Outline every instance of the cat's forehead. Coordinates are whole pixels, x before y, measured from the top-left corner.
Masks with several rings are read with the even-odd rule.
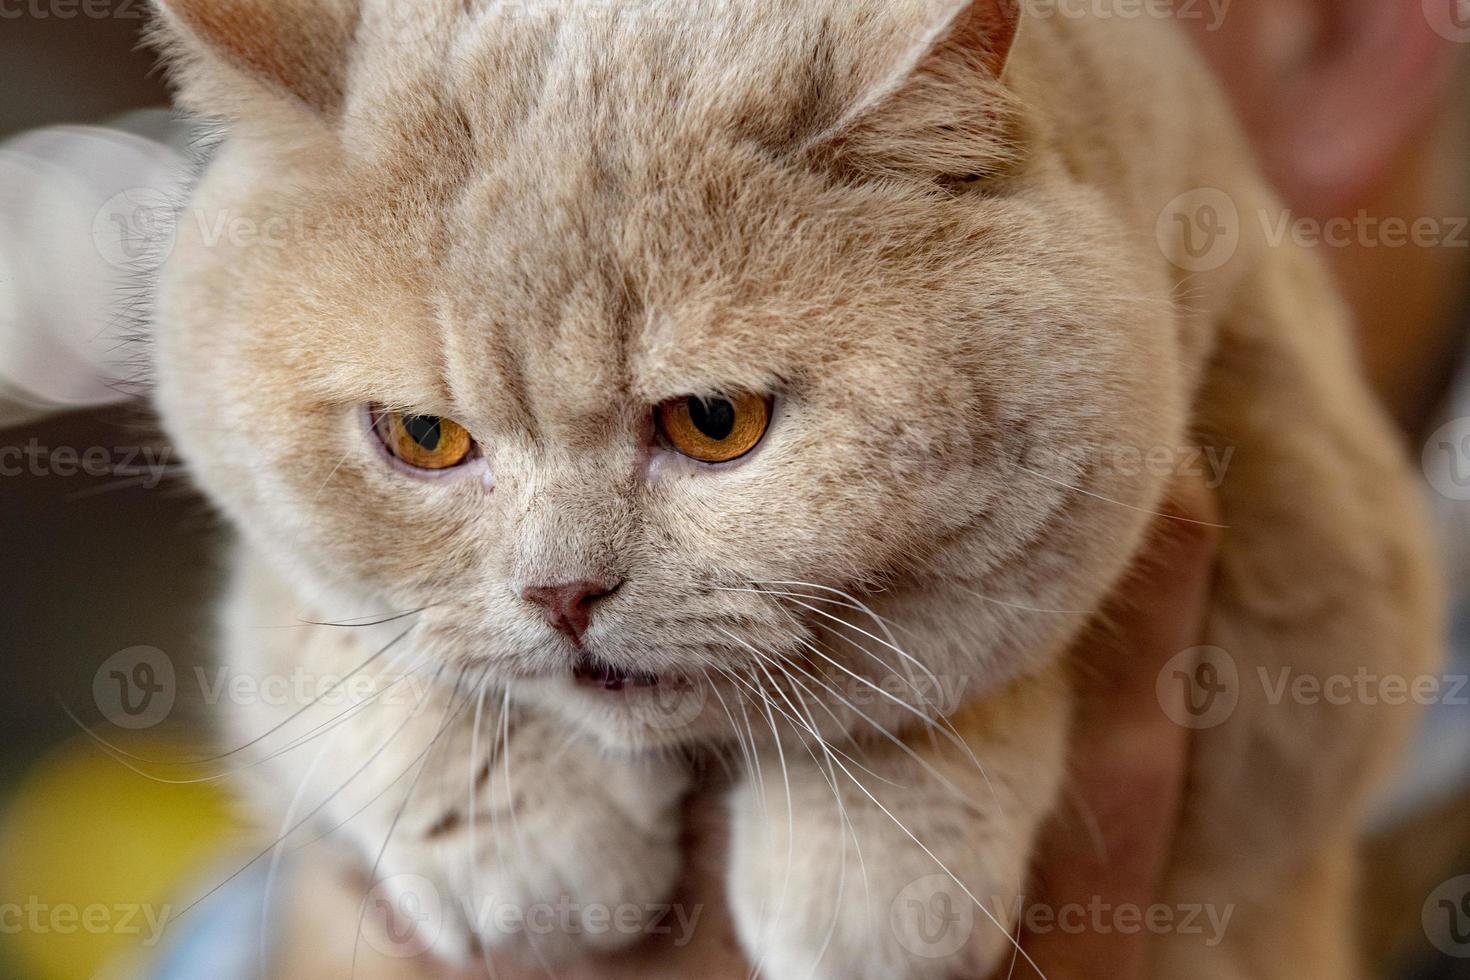
[[[525,402],[545,405],[537,414],[594,415],[623,403],[650,403],[685,393],[771,389],[822,325],[792,304],[821,304],[822,282],[807,282],[815,273],[808,243],[777,230],[792,189],[759,200],[757,174],[741,178],[745,199],[716,204],[710,196],[726,178],[710,174],[708,185],[690,174],[658,195],[638,187],[644,177],[591,178],[598,161],[570,155],[562,160],[562,181],[550,188],[529,186],[518,174],[493,170],[472,180],[454,203],[447,225],[446,254],[435,281],[443,337],[455,388],[465,398],[477,391],[517,390]]]
[[[494,157],[528,139],[594,140],[609,150],[732,130],[775,147],[809,138],[834,123],[866,93],[885,86],[948,19],[957,0],[458,0],[464,12],[440,17],[424,37],[379,25],[369,8],[352,64],[346,125],[371,130],[386,119],[389,129],[434,113],[451,113],[484,155]]]
[[[786,146],[831,125],[861,85],[861,38],[888,18],[860,3],[847,10],[838,29],[818,4],[788,6],[775,18],[763,3],[696,0],[679,4],[649,2],[641,13],[593,2],[538,9],[497,5],[457,45],[447,85],[471,163],[460,186],[444,208],[446,255],[440,274],[448,346],[474,355],[477,364],[500,380],[511,371],[588,391],[628,389],[642,398],[717,385],[766,384],[821,325],[788,308],[794,297],[819,302],[827,283],[816,268],[835,257],[824,233],[839,225],[842,191],[776,160]]]
[[[791,160],[793,148],[831,127],[884,72],[882,61],[914,41],[895,28],[902,3],[855,0],[776,3],[772,0],[689,0],[678,3],[489,4],[458,36],[420,98],[356,103],[345,124],[372,133],[392,176],[388,194],[429,205],[401,210],[432,255],[432,288],[446,380],[460,401],[509,391],[568,415],[593,414],[618,400],[643,401],[733,388],[768,389],[796,369],[862,343],[864,324],[895,322],[913,303],[912,281],[883,240],[905,235],[901,218],[879,189],[846,187]],[[906,253],[922,265],[924,246],[913,238]],[[372,58],[363,59],[357,75],[371,74]],[[888,308],[864,318],[862,305]],[[925,224],[916,204],[912,225]]]
[[[555,14],[538,15],[500,8],[455,43],[454,82],[472,125],[484,126],[491,137],[557,124],[567,132],[607,126],[605,135],[626,138],[668,136],[692,126],[728,124],[728,112],[762,112],[774,118],[813,106],[792,104],[797,100],[841,102],[846,87],[858,80],[859,41],[850,18],[844,31],[811,14],[816,7],[791,6],[781,18],[761,18],[756,4],[743,6],[719,0],[695,0],[683,5],[649,3],[646,12],[588,3],[561,6]],[[746,122],[757,127],[763,121],[753,116]],[[832,77],[813,78],[822,71]]]

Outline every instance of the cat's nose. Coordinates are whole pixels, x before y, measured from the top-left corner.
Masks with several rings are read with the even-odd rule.
[[[599,600],[615,592],[621,584],[585,580],[551,585],[526,587],[521,593],[523,598],[542,607],[550,624],[570,637],[579,644],[589,625],[593,605]]]

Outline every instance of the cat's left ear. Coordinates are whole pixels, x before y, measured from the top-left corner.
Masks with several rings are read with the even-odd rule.
[[[1015,166],[1021,149],[1018,128],[1019,105],[1003,81],[1022,23],[1022,0],[919,0],[895,5],[908,11],[886,44],[886,50],[868,69],[873,72],[859,95],[842,112],[837,123],[807,146],[838,168],[887,175],[919,176],[945,182],[966,182],[1001,173]]]
[[[941,16],[933,38],[923,57],[942,57],[961,51],[976,59],[995,77],[1000,78],[1004,73],[1020,28],[1022,16],[1021,0],[947,0],[939,6]]]
[[[949,75],[959,68],[977,69],[997,81],[1003,76],[1020,29],[1022,17],[1021,0],[921,0],[917,3],[895,4],[898,9],[908,8],[908,15],[897,12],[898,57],[882,67],[885,73],[865,96],[866,103],[876,104],[933,74]]]

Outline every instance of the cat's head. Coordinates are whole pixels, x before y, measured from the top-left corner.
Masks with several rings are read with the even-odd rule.
[[[162,26],[185,103],[224,119],[230,132],[187,210],[158,295],[159,404],[204,488],[328,616],[410,611],[415,646],[556,707],[612,743],[702,737],[727,726],[724,705],[796,669],[809,696],[874,680],[908,700],[887,674],[973,695],[1053,652],[1126,561],[1161,490],[1158,476],[1107,466],[1104,447],[1168,443],[1181,424],[1173,333],[1162,271],[1137,260],[1105,197],[1070,177],[1045,116],[1029,107],[1007,72],[1019,14],[1007,0],[628,0],[361,0],[163,0]],[[647,725],[633,705],[654,692],[675,723]]]

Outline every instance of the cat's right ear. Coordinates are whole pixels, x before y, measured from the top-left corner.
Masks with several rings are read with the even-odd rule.
[[[342,109],[349,51],[359,17],[358,0],[152,0],[157,13],[152,38],[168,61],[180,102],[190,110],[234,122],[269,116],[309,114],[330,119]]]

